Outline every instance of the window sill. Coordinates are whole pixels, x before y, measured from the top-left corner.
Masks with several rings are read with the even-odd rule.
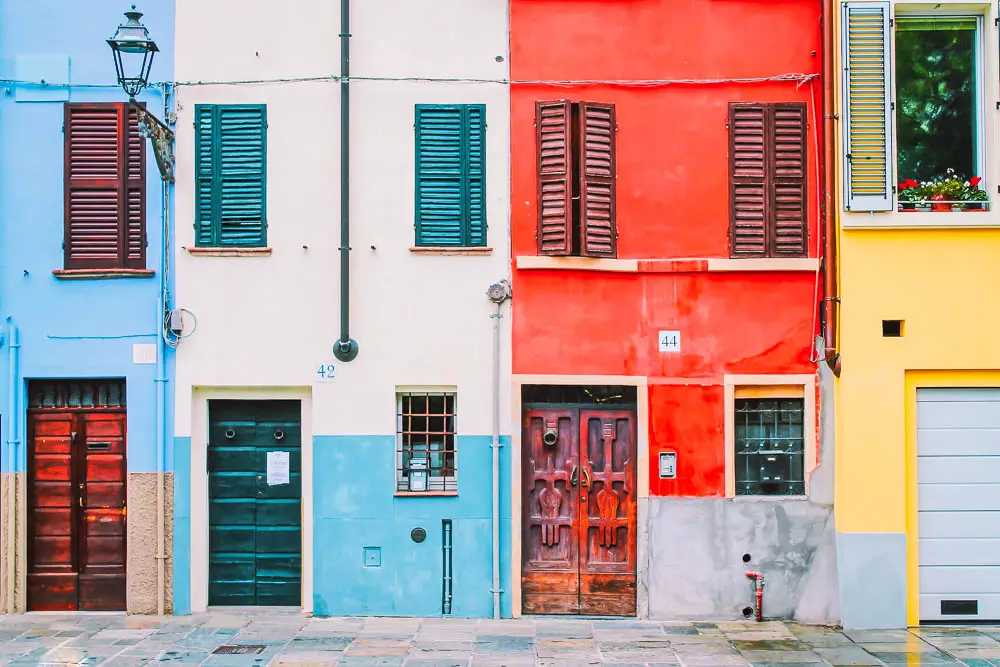
[[[424,492],[400,491],[396,491],[394,494],[395,497],[409,497],[413,498],[420,497],[458,497],[458,491],[428,491]]]
[[[857,229],[969,229],[1000,228],[1000,211],[937,212],[910,211],[904,212],[897,211],[884,213],[858,213],[844,212],[841,216],[841,225],[844,230]]]
[[[271,247],[240,248],[218,247],[198,247],[188,248],[184,248],[190,255],[197,256],[224,257],[249,257],[268,256],[273,252]]]
[[[766,272],[816,272],[819,268],[819,260],[815,258],[700,258],[656,259],[611,259],[576,257],[522,256],[516,256],[515,265],[518,270],[553,270],[640,273],[644,274],[665,273]]]
[[[493,249],[489,247],[457,247],[419,246],[409,247],[411,253],[423,255],[488,255],[492,254]]]
[[[55,278],[61,280],[92,280],[115,279],[142,279],[154,277],[155,273],[153,270],[139,269],[65,269],[61,270],[53,270],[52,273]]]
[[[777,502],[790,500],[797,501],[807,501],[809,498],[807,494],[799,495],[741,495],[731,496],[727,499],[740,502]]]

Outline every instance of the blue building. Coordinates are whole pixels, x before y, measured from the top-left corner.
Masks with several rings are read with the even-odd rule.
[[[116,0],[0,0],[0,315],[3,321],[0,349],[0,430],[2,434],[2,559],[0,607],[8,613],[35,610],[126,610],[131,613],[171,613],[173,496],[171,404],[172,337],[164,333],[164,315],[170,309],[170,216],[173,187],[163,182],[149,140],[139,135],[137,113],[118,83],[108,43],[128,6]],[[159,0],[138,8],[160,49],[151,68],[153,81],[172,81],[174,2]],[[152,84],[135,100],[161,119],[172,112],[172,87]]]

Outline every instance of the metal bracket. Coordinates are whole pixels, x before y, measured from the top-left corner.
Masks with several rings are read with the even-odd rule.
[[[167,183],[174,183],[174,167],[175,163],[174,150],[174,133],[169,127],[138,104],[132,104],[137,113],[140,136],[150,139],[162,180]]]

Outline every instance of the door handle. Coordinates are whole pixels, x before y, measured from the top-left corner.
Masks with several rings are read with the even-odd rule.
[[[590,486],[590,472],[588,466],[583,466],[582,469],[583,476],[583,480],[581,480],[581,487],[585,488]]]
[[[570,477],[570,487],[576,487],[577,481],[578,467],[574,465],[571,472]]]

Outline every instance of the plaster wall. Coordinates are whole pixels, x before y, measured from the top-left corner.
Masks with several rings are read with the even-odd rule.
[[[201,609],[206,600],[197,561],[204,558],[206,488],[203,462],[205,397],[267,397],[289,392],[308,396],[312,408],[303,418],[304,458],[307,434],[315,457],[303,470],[315,478],[315,496],[303,505],[304,555],[316,551],[315,567],[303,575],[313,586],[302,607],[317,614],[356,613],[410,615],[434,611],[406,600],[440,600],[441,576],[417,577],[418,570],[440,568],[441,519],[455,520],[455,539],[466,546],[461,567],[476,584],[468,604],[456,599],[456,615],[490,614],[489,436],[492,431],[492,333],[496,308],[484,296],[489,285],[509,276],[508,210],[509,94],[503,83],[466,82],[462,79],[499,80],[507,76],[507,4],[484,0],[439,0],[433,9],[403,0],[368,0],[352,2],[351,75],[351,337],[359,342],[360,356],[348,363],[337,362],[331,350],[340,333],[340,93],[337,81],[187,85],[183,82],[255,81],[336,75],[340,66],[338,3],[298,2],[280,8],[266,0],[178,1],[178,59],[178,304],[197,316],[198,330],[179,347],[176,419],[178,457],[187,457],[187,478],[177,477],[175,557],[192,560],[191,582],[174,600],[179,613]],[[205,257],[186,252],[194,245],[193,116],[195,104],[267,104],[267,255],[250,257]],[[415,104],[486,104],[486,189],[489,251],[473,254],[414,253]],[[458,498],[394,498],[397,390],[456,391],[460,490]],[[363,546],[386,547],[380,577],[362,568]],[[510,369],[510,319],[507,305],[501,309],[501,369]],[[428,530],[427,542],[417,546],[408,537],[413,516]],[[501,381],[501,414],[509,411],[509,382]],[[310,32],[328,36],[317,40],[300,38],[306,16]],[[320,365],[335,367],[333,379],[318,376]],[[213,28],[222,21],[231,27],[221,35]],[[407,584],[385,586],[385,576]]]
[[[837,546],[845,627],[864,628],[898,627],[919,622],[916,444],[916,388],[926,386],[1000,386],[1000,354],[992,336],[1000,317],[982,301],[1000,275],[996,257],[1000,247],[1000,210],[993,193],[991,211],[976,213],[866,213],[839,210],[840,336],[843,370],[837,384],[837,457],[836,464]],[[993,114],[991,101],[1000,94],[996,5],[948,1],[933,3],[891,2],[893,12],[947,12],[983,16],[980,113]],[[993,122],[981,124],[985,191],[995,193],[1000,174],[1000,137]],[[903,337],[882,337],[881,320],[903,320]],[[838,3],[835,54],[841,61],[843,28]],[[843,159],[836,159],[838,184],[843,193]],[[837,77],[838,108],[844,108],[843,82]],[[843,155],[843,127],[837,136],[838,157]]]
[[[108,0],[81,3],[70,0],[0,0],[0,205],[0,317],[6,320],[0,340],[0,438],[3,443],[1,470],[23,476],[26,468],[26,428],[27,381],[34,378],[125,378],[127,395],[127,466],[130,474],[157,472],[157,368],[155,363],[136,363],[133,345],[155,346],[159,340],[161,316],[156,303],[163,284],[170,291],[163,260],[165,226],[169,237],[169,213],[165,219],[163,186],[151,147],[146,148],[146,268],[153,273],[145,277],[92,280],[59,280],[52,272],[63,268],[64,204],[64,102],[125,102],[127,98],[116,82],[113,62],[105,40],[124,19],[122,12],[127,6]],[[151,69],[154,82],[173,79],[174,3],[166,0],[143,7],[143,20],[161,49]],[[5,520],[17,522],[17,551],[5,539],[2,562],[15,565],[17,611],[24,611],[26,506],[22,501],[16,508],[4,507]],[[137,99],[162,119],[165,101],[159,89],[148,88]],[[166,348],[163,378],[167,404],[171,403],[173,355]],[[13,327],[19,333],[18,374],[11,383],[10,344]],[[163,419],[164,466],[169,470],[171,460],[172,424]],[[149,527],[155,532],[155,501]]]

